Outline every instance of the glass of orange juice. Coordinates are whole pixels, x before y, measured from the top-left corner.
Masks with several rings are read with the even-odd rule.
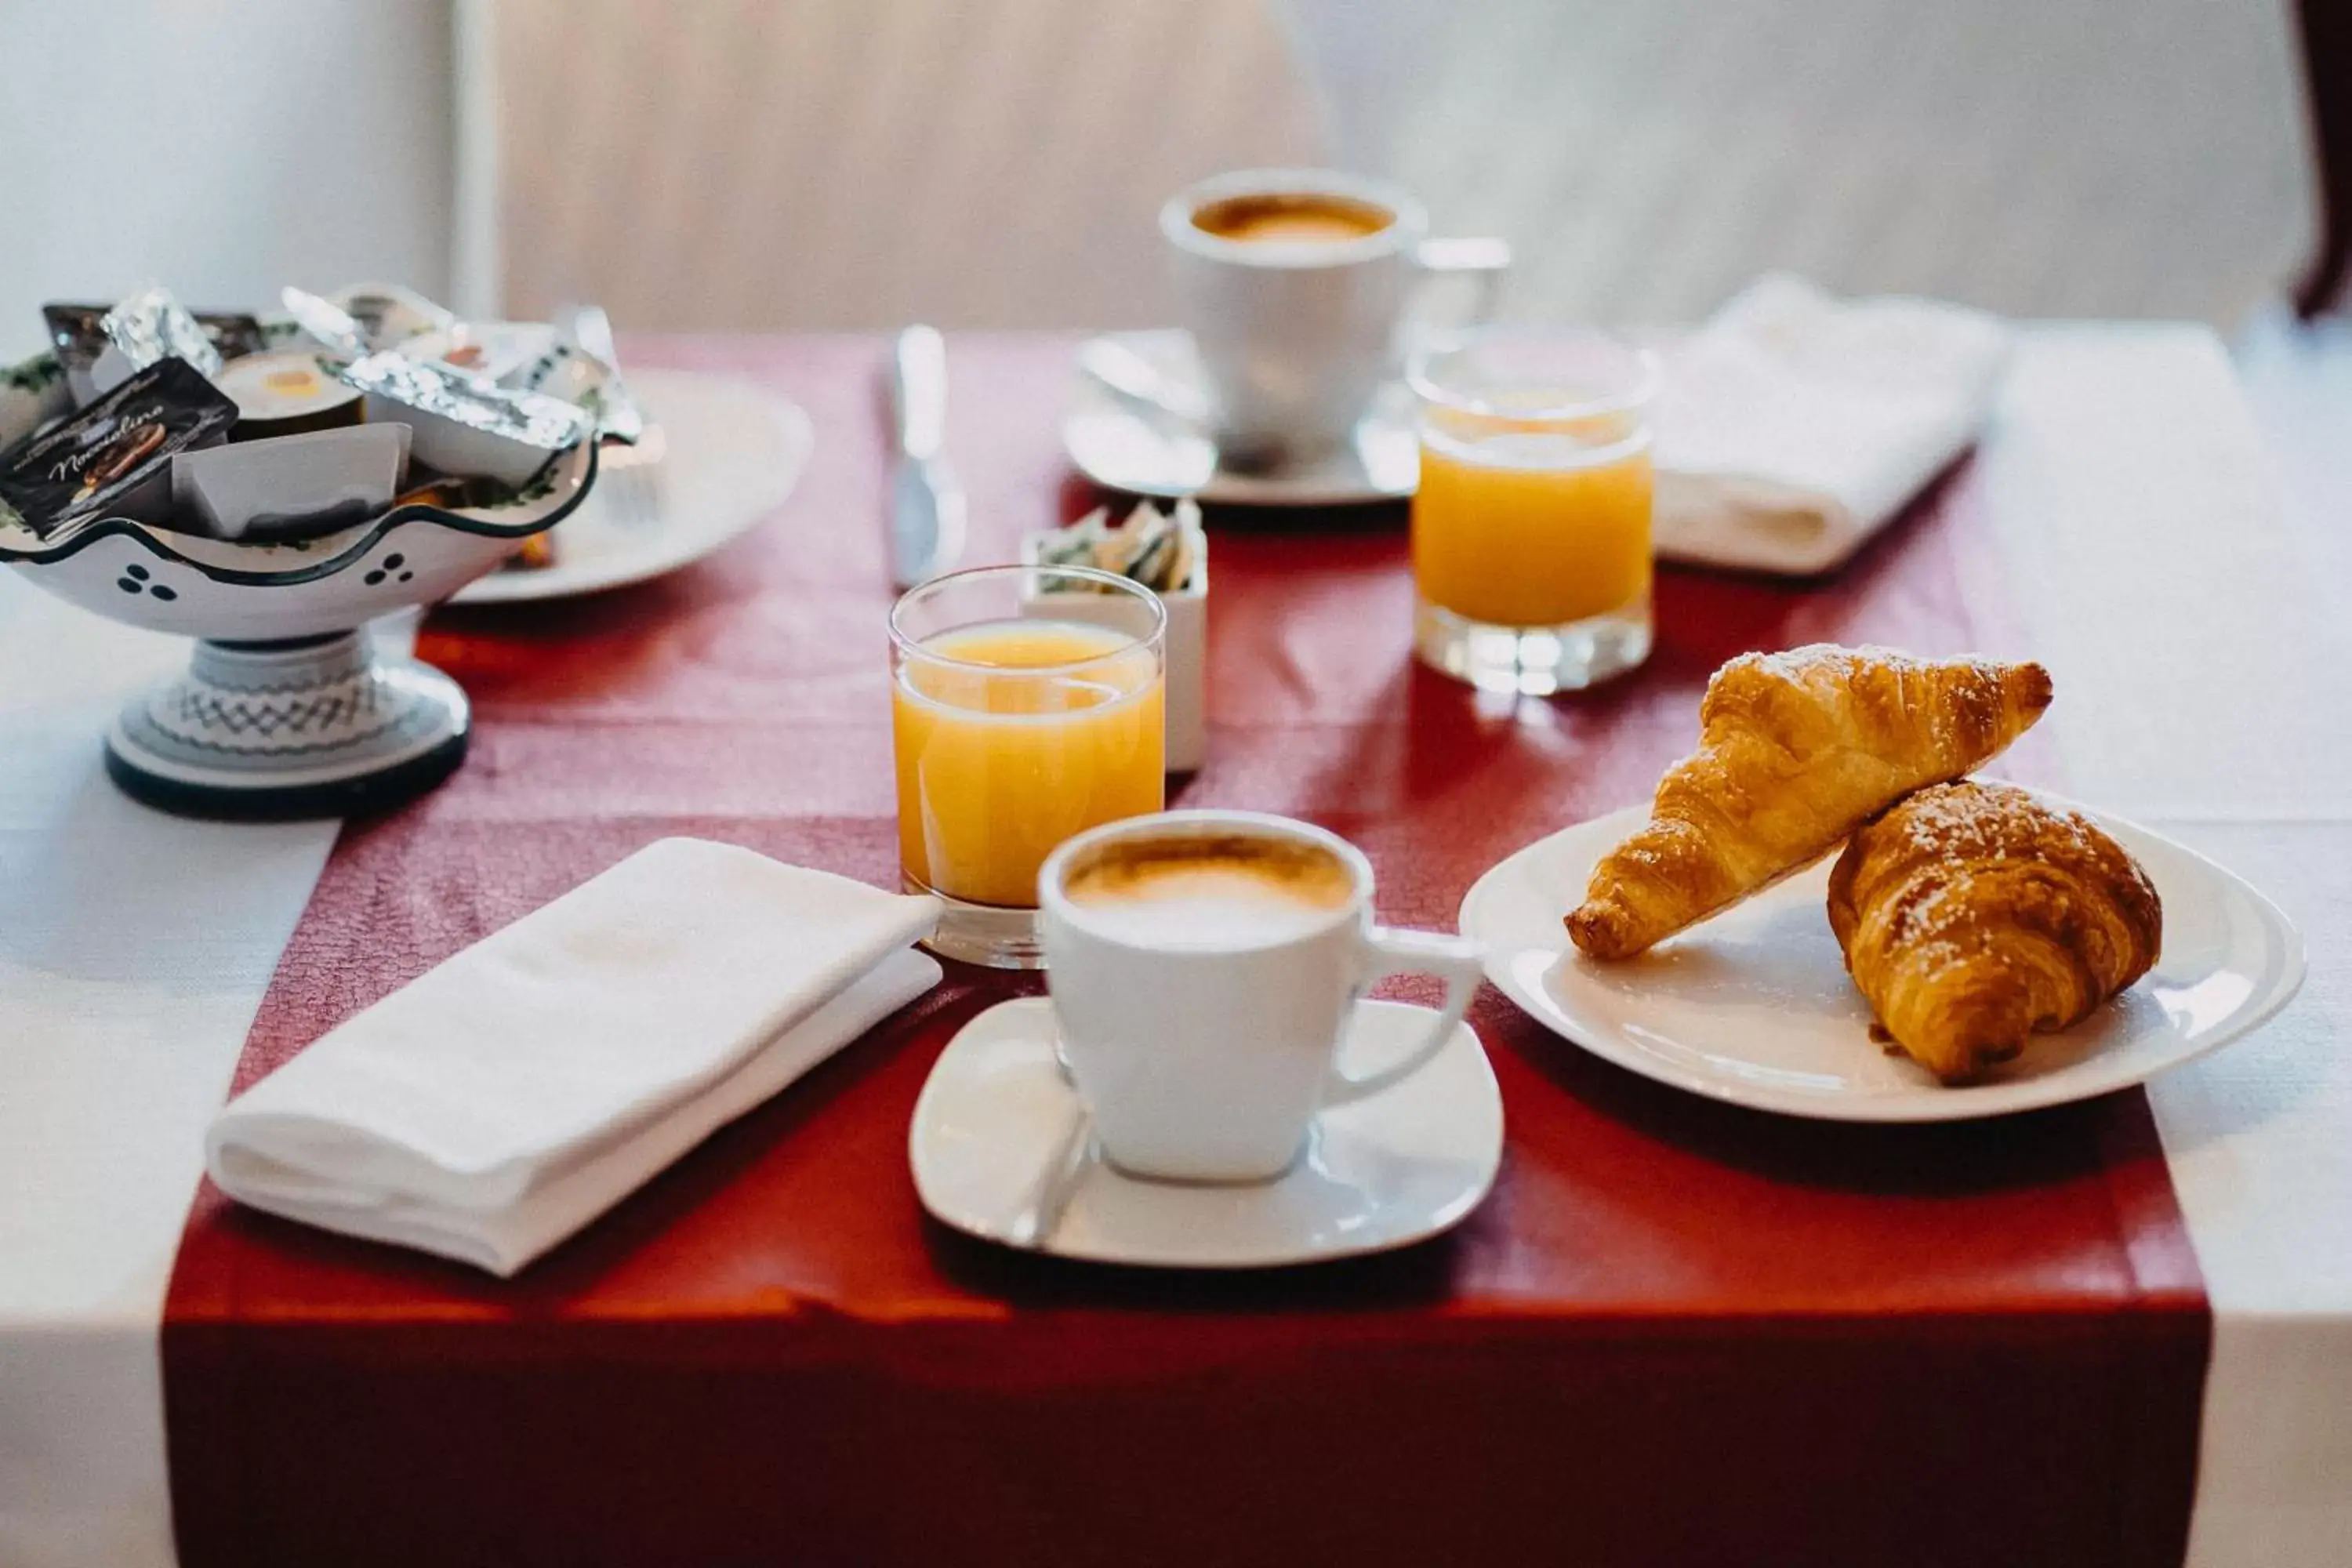
[[[1427,664],[1481,688],[1539,695],[1583,688],[1640,665],[1652,647],[1652,469],[1649,407],[1658,382],[1654,356],[1595,331],[1496,326],[1468,334],[1416,360],[1410,379],[1416,396],[1422,477],[1412,508],[1412,552],[1416,590],[1416,651]]]
[[[928,946],[945,956],[998,967],[1037,968],[1044,963],[1036,920],[1038,868],[1065,838],[1100,824],[1164,807],[1164,607],[1152,591],[1114,574],[1079,567],[994,566],[951,573],[902,595],[890,616],[894,733],[903,886],[941,898],[946,910]]]

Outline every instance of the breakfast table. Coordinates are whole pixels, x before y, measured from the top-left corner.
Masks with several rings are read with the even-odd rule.
[[[1800,583],[1669,568],[1657,584],[1658,649],[1642,671],[1579,698],[1475,692],[1413,663],[1402,508],[1213,515],[1208,761],[1171,799],[1302,816],[1366,849],[1383,921],[1450,930],[1466,889],[1501,857],[1565,825],[1637,801],[1690,742],[1706,675],[1736,652],[1826,640],[2039,658],[2059,700],[2000,768],[2187,841],[2269,891],[2311,942],[2304,994],[2257,1034],[2137,1090],[1989,1122],[1862,1127],[1779,1118],[1679,1093],[1580,1052],[1486,989],[1470,1015],[1501,1083],[1507,1141],[1498,1185],[1458,1231],[1399,1253],[1287,1270],[1187,1275],[1079,1264],[989,1247],[926,1219],[908,1173],[908,1117],[932,1062],[962,1023],[1036,980],[965,967],[511,1280],[241,1210],[203,1181],[203,1127],[220,1104],[362,1005],[656,837],[692,833],[886,886],[895,873],[877,338],[625,337],[628,361],[754,379],[807,410],[817,442],[799,488],[762,527],[687,571],[586,600],[452,611],[385,629],[463,685],[476,713],[470,758],[438,792],[368,821],[233,826],[163,816],[119,796],[99,765],[103,716],[184,648],[0,582],[0,1564],[78,1565],[973,1562],[2321,1564],[2352,1560],[2352,966],[2336,931],[2352,917],[2352,538],[2287,510],[2221,346],[2201,328],[2063,323],[2027,331],[1980,447],[1838,574]],[[1021,532],[1092,506],[1057,443],[1074,337],[955,335],[950,447],[971,493],[971,563],[1010,559]]]

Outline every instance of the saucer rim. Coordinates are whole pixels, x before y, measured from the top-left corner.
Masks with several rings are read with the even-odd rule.
[[[1411,500],[1418,489],[1418,471],[1412,487],[1400,489],[1374,484],[1368,470],[1360,484],[1319,482],[1309,472],[1296,475],[1236,473],[1216,462],[1206,483],[1196,489],[1166,484],[1143,488],[1126,483],[1087,465],[1073,433],[1080,418],[1109,416],[1141,426],[1144,417],[1121,405],[1113,395],[1091,386],[1084,373],[1073,371],[1070,392],[1056,429],[1065,458],[1087,481],[1111,492],[1162,500],[1192,499],[1205,505],[1289,510],[1330,507],[1373,506]],[[1401,399],[1406,383],[1402,374],[1384,384],[1367,420],[1377,420],[1392,428],[1411,429],[1411,417],[1400,409],[1392,418],[1381,414],[1381,401]],[[1080,344],[1099,340],[1126,342],[1163,339],[1184,331],[1181,327],[1161,327],[1087,333]]]
[[[1010,1241],[1003,1234],[950,1214],[934,1196],[925,1179],[924,1135],[942,1076],[940,1068],[969,1034],[1002,1012],[1051,1008],[1049,996],[1008,997],[982,1009],[961,1026],[931,1066],[909,1118],[907,1145],[909,1173],[920,1207],[937,1222],[963,1236],[1014,1252],[1024,1252],[1097,1267],[1228,1274],[1307,1267],[1398,1251],[1431,1241],[1456,1228],[1483,1205],[1498,1182],[1507,1141],[1507,1110],[1485,1041],[1465,1017],[1439,1058],[1460,1048],[1465,1036],[1477,1066],[1481,1098],[1492,1107],[1495,1136],[1480,1165],[1477,1179],[1434,1208],[1427,1223],[1369,1241],[1255,1257],[1202,1259],[1073,1248],[1050,1239],[1031,1247]],[[1435,1009],[1380,998],[1360,998],[1354,1006],[1433,1016]],[[1104,1159],[1098,1161],[1100,1170],[1115,1180],[1144,1186],[1173,1186],[1130,1175]],[[1388,1096],[1412,1092],[1419,1073],[1358,1104],[1370,1105]],[[1287,1173],[1258,1186],[1272,1189],[1291,1177]],[[1324,1114],[1344,1114],[1358,1108],[1349,1105]]]

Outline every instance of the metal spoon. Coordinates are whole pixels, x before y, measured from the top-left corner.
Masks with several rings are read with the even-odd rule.
[[[1078,1101],[1063,1138],[1021,1210],[1005,1232],[1011,1245],[1041,1251],[1050,1243],[1074,1196],[1097,1156],[1090,1112]]]
[[[1054,1052],[1056,1073],[1071,1092],[1075,1112],[1050,1158],[1007,1231],[1007,1240],[1014,1246],[1041,1250],[1050,1242],[1081,1182],[1098,1156],[1088,1108],[1078,1095],[1058,1033]]]

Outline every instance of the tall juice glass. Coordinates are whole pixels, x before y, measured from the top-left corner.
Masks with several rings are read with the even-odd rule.
[[[1152,592],[1118,576],[1085,568],[1002,566],[959,572],[919,585],[902,595],[891,615],[892,700],[903,886],[940,897],[947,910],[929,946],[945,956],[1001,967],[1038,968],[1044,961],[1036,928],[1037,873],[1046,856],[1066,837],[1108,821],[1160,811],[1164,806],[1164,608]]]
[[[1418,360],[1412,370],[1423,468],[1411,516],[1418,654],[1428,664],[1484,689],[1540,694],[1583,688],[1639,665],[1650,653],[1653,481],[1649,410],[1657,380],[1653,357],[1597,332],[1503,327],[1486,329]]]

